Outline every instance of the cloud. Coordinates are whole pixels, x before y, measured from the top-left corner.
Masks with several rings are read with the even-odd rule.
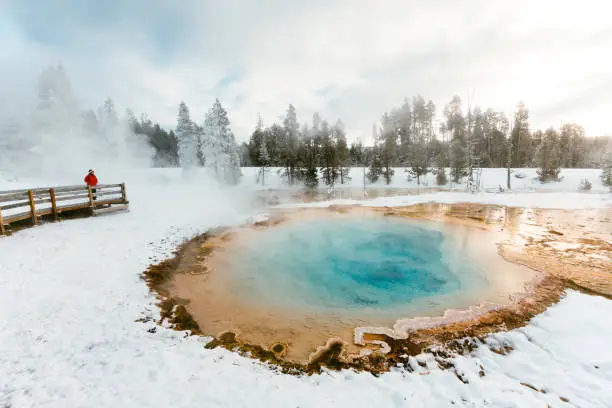
[[[0,17],[0,40],[4,47],[0,62],[0,78],[11,78],[8,89],[0,90],[11,102],[0,107],[5,111],[29,104],[36,98],[34,86],[38,72],[46,65],[63,61],[83,106],[99,106],[107,95],[113,97],[118,107],[146,113],[168,126],[174,125],[178,103],[184,99],[200,122],[216,96],[229,108],[238,140],[246,140],[260,112],[267,124],[280,119],[291,102],[297,107],[300,121],[309,120],[316,110],[331,122],[341,117],[351,138],[370,136],[372,124],[380,115],[418,92],[435,103],[441,116],[442,107],[457,92],[466,101],[470,89],[473,103],[511,113],[520,99],[530,108],[532,127],[556,126],[571,119],[585,126],[587,134],[612,133],[604,112],[612,111],[612,97],[607,86],[596,87],[612,80],[612,32],[601,2],[588,0],[561,6],[555,1],[528,1],[434,0],[427,2],[409,0],[247,1],[146,0],[122,1],[65,0],[54,2],[39,2],[32,0],[4,0],[3,13]]]

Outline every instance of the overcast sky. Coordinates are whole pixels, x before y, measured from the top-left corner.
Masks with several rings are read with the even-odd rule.
[[[27,111],[35,101],[37,76],[45,66],[63,62],[82,107],[97,107],[108,96],[112,97],[121,113],[127,107],[173,127],[179,102],[185,100],[198,122],[217,96],[228,109],[238,141],[247,140],[260,112],[267,125],[281,117],[290,102],[296,106],[300,122],[310,120],[315,110],[330,122],[342,118],[351,139],[370,137],[372,125],[384,111],[401,104],[404,97],[419,94],[434,101],[441,117],[442,107],[457,93],[466,101],[471,88],[473,104],[512,113],[520,99],[530,108],[532,128],[574,121],[584,126],[588,135],[612,134],[612,26],[607,1],[487,0],[219,0],[0,0],[0,117]]]

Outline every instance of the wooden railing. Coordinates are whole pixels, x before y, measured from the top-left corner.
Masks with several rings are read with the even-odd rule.
[[[116,204],[128,205],[125,183],[121,184],[106,184],[93,187],[82,185],[38,188],[26,190],[20,190],[0,191],[0,234],[6,234],[6,227],[13,223],[30,219],[32,225],[36,225],[40,217],[50,216],[53,220],[58,221],[60,214],[80,210],[90,209],[93,215],[97,210],[109,207]]]

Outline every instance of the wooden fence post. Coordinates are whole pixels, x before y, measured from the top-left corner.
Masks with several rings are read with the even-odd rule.
[[[5,235],[6,232],[5,229],[2,214],[2,210],[0,206],[0,235]]]
[[[126,192],[126,188],[125,183],[122,183],[121,186],[122,201],[125,203],[127,200]]]
[[[52,214],[54,218],[55,221],[58,221],[57,205],[56,204],[55,190],[54,188],[50,188],[49,191],[50,198],[51,200]]]
[[[29,203],[30,207],[31,214],[32,220],[33,225],[37,225],[37,221],[35,205],[34,199],[33,192],[32,190],[28,190]]]
[[[94,204],[93,199],[93,194],[92,189],[90,185],[88,185],[87,188],[88,188],[89,202],[90,207],[93,207]]]

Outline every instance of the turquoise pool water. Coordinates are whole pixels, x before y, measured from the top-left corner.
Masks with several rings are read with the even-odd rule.
[[[351,219],[334,218],[296,221],[257,232],[256,240],[232,254],[230,264],[233,291],[244,299],[259,305],[263,304],[284,308],[294,308],[330,312],[367,309],[392,310],[445,296],[481,289],[487,285],[481,266],[466,253],[463,240],[445,232],[430,222],[412,221],[390,217]]]

